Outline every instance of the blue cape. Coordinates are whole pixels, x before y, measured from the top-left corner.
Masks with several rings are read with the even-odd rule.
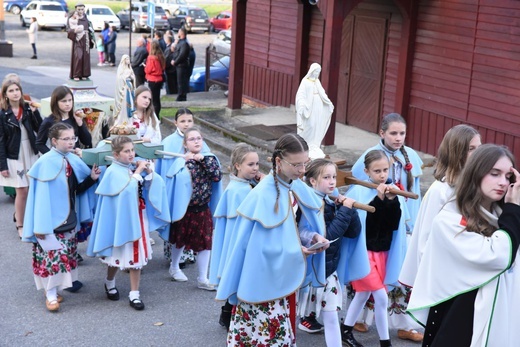
[[[168,152],[177,153],[185,153],[184,145],[183,144],[184,136],[180,134],[180,133],[177,129],[176,131],[162,140],[163,150]],[[166,174],[176,158],[174,157],[165,157],[156,160],[155,165],[155,169],[164,179],[166,176]],[[210,153],[210,150],[205,141],[204,141],[201,153]]]
[[[166,188],[170,209],[171,219],[172,223],[180,220],[184,217],[190,202],[192,194],[192,183],[190,171],[185,167],[186,161],[183,157],[177,157],[169,168],[165,176]],[[212,213],[214,213],[222,192],[222,181],[212,183],[212,194],[209,206]],[[214,156],[218,162],[218,158],[213,153],[206,153],[204,154]],[[168,236],[163,239],[168,240]]]
[[[411,172],[414,180],[412,190],[412,192],[419,196],[418,200],[410,199],[405,200],[410,218],[406,222],[409,232],[413,232],[415,222],[421,203],[421,197],[420,176],[422,176],[422,168],[423,162],[415,150],[409,147],[405,146],[410,162],[413,166]],[[366,150],[355,163],[351,171],[354,177],[363,180],[367,180],[368,176],[364,171],[364,160],[367,153],[372,150],[383,150],[389,158],[391,155],[388,149],[383,144],[381,139],[378,144]],[[401,177],[401,182],[406,189],[407,186],[407,176],[405,171],[403,170]],[[397,150],[394,154],[404,165],[405,159],[401,151]],[[393,180],[393,177],[388,177]]]
[[[141,238],[141,226],[139,218],[138,201],[138,181],[129,175],[128,168],[114,163],[106,169],[104,176],[95,192],[99,196],[94,220],[87,250],[87,255],[100,257],[105,256],[111,256],[114,247],[120,247],[129,242],[135,241]],[[161,233],[170,223],[169,212],[163,179],[154,172],[149,187],[147,183],[143,185],[143,197],[145,201],[149,227],[149,231],[157,230]]]
[[[274,204],[277,195],[273,176],[270,174],[263,179],[247,196],[238,209],[238,215],[234,230],[236,240],[222,274],[217,293],[217,300],[229,300],[234,305],[239,300],[250,303],[261,303],[288,296],[299,288],[312,282],[313,286],[319,287],[325,284],[325,252],[305,258],[302,249],[289,192],[292,191],[302,212],[300,227],[304,223],[308,229],[325,235],[325,227],[322,202],[312,189],[300,180],[293,181],[290,186],[279,182],[278,186],[280,191],[278,202],[279,206],[278,211],[274,212]]]
[[[367,212],[359,209],[358,212],[362,227],[360,237],[363,242],[359,242],[355,245],[347,243],[342,244],[340,263],[346,262],[346,256],[350,255],[350,259],[344,272],[340,273],[338,268],[338,274],[342,283],[347,283],[350,281],[360,279],[368,275],[370,268],[368,260],[366,242],[366,218]],[[399,200],[402,215],[399,224],[399,228],[394,231],[390,248],[388,252],[386,268],[385,284],[390,285],[396,283],[403,263],[407,248],[406,239],[406,231],[405,220],[408,216],[407,208],[403,197],[397,196]],[[358,185],[354,185],[347,191],[346,196],[364,204],[369,204],[377,194],[377,190],[368,188]]]
[[[70,211],[68,182],[65,171],[66,166],[65,157],[68,160],[78,181],[81,182],[90,175],[91,169],[76,155],[72,153],[63,154],[53,149],[40,157],[28,172],[30,181],[24,221],[23,242],[38,242],[33,234],[53,234],[55,229],[65,221]],[[91,188],[76,197],[76,210],[78,223],[92,221],[93,209],[91,205],[93,199],[93,189]]]
[[[223,193],[217,205],[214,215],[214,229],[212,239],[211,261],[210,265],[209,278],[211,284],[218,284],[220,278],[225,264],[232,248],[235,242],[235,235],[233,232],[236,221],[238,215],[237,210],[240,205],[252,188],[247,180],[240,179],[233,175],[230,175],[230,181],[226,189]]]

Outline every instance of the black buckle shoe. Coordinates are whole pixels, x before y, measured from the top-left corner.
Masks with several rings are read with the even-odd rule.
[[[143,310],[145,307],[144,303],[139,299],[135,299],[131,300],[129,298],[129,302],[130,306],[136,310]]]
[[[120,299],[120,296],[118,291],[116,287],[109,289],[107,289],[106,283],[104,286],[107,297],[109,300],[116,301]],[[114,293],[109,293],[113,290],[117,291]]]

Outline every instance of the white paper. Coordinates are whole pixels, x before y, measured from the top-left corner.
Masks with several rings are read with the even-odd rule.
[[[45,239],[41,239],[37,238],[37,240],[40,245],[44,251],[56,250],[60,250],[63,249],[63,246],[59,241],[55,235],[56,234],[47,234],[49,235],[45,235]]]
[[[331,241],[321,242],[316,243],[306,249],[310,250],[314,250],[319,249],[325,246],[338,240],[340,238],[337,238]]]

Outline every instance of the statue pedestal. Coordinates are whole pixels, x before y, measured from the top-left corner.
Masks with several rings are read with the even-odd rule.
[[[0,57],[13,57],[13,43],[10,41],[0,41]]]
[[[90,108],[95,111],[100,111],[104,112],[104,116],[95,119],[96,124],[89,124],[87,121],[87,126],[93,135],[93,147],[95,147],[98,141],[101,140],[100,133],[93,134],[95,128],[99,130],[101,128],[97,122],[102,122],[111,119],[113,115],[114,102],[115,102],[114,98],[100,95],[96,92],[97,87],[92,80],[80,80],[82,81],[69,80],[69,82],[64,85],[71,89],[74,97],[74,109],[76,110],[82,108]],[[50,97],[41,100],[41,113],[42,117],[46,117],[51,114],[50,103]]]

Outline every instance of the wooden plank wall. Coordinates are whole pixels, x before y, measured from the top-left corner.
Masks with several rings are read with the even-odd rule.
[[[322,66],[322,49],[323,45],[324,25],[324,19],[321,11],[317,6],[313,6],[311,16],[311,26],[309,32],[309,46],[307,70],[312,63],[318,63]]]
[[[288,107],[293,102],[295,93],[293,81],[295,72],[294,60],[295,62],[297,19],[297,2],[293,0],[279,0],[275,1],[255,0],[249,0],[246,21],[246,35],[244,77],[244,96],[253,100],[272,105]]]
[[[422,0],[419,9],[418,25],[413,66],[410,104],[408,118],[409,128],[407,141],[409,145],[419,150],[435,154],[445,132],[454,125],[461,123],[470,124],[480,131],[484,143],[494,143],[506,145],[512,149],[516,156],[520,157],[520,113],[520,41],[517,37],[520,33],[520,2],[509,0],[446,0],[432,1]]]

